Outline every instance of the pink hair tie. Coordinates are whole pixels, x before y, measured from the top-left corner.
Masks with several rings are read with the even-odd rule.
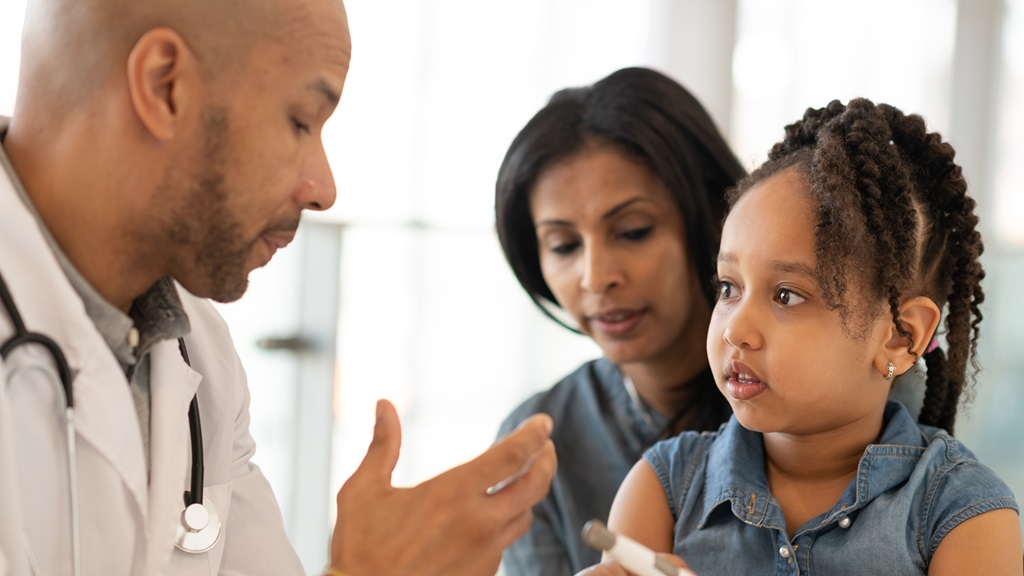
[[[933,338],[927,348],[925,353],[927,354],[933,351],[939,347],[939,342],[937,338]]]

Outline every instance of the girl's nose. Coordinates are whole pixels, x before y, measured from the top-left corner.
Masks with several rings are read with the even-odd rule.
[[[742,300],[733,304],[728,312],[723,333],[723,339],[732,346],[739,348],[760,349],[763,345],[763,335],[759,328],[759,324],[756,311],[750,302]]]

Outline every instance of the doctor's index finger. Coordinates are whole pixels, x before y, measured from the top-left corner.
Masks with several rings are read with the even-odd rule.
[[[464,465],[462,472],[470,476],[469,481],[482,493],[490,488],[491,494],[528,472],[531,467],[540,463],[536,462],[536,458],[553,459],[553,449],[550,456],[545,456],[553,427],[552,419],[544,413],[532,416],[478,457]]]

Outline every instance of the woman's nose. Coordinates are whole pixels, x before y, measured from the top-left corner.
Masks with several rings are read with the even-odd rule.
[[[624,281],[624,274],[617,257],[612,251],[593,243],[589,243],[584,245],[583,267],[581,278],[581,285],[584,290],[594,293],[601,293],[613,287],[621,285]]]

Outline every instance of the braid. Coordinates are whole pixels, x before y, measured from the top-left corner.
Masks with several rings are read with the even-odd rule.
[[[822,128],[810,182],[818,207],[819,222],[831,222],[818,227],[816,256],[831,284],[828,296],[832,306],[839,309],[847,325],[852,320],[846,280],[852,270],[851,262],[871,262],[871,266],[861,266],[860,283],[875,288],[875,293],[866,292],[863,299],[866,303],[885,298],[897,330],[904,338],[910,336],[899,320],[901,289],[906,285],[908,272],[914,268],[914,247],[916,243],[916,213],[910,197],[911,176],[891,144],[891,131],[887,123],[874,112],[874,105],[865,99],[851,101],[844,114]],[[850,237],[866,236],[865,241],[850,243]],[[845,197],[839,202],[834,201],[838,197]]]
[[[783,141],[774,145],[769,154],[769,160],[783,157],[791,154],[800,148],[811,147],[816,143],[818,131],[822,124],[843,113],[846,107],[837,100],[833,100],[829,105],[821,109],[808,108],[805,112],[803,119],[785,127],[785,137]]]
[[[948,400],[950,389],[949,383],[950,379],[948,362],[944,353],[941,348],[936,347],[933,351],[924,355],[927,375],[924,401],[919,416],[919,422],[948,429],[952,426],[952,422],[945,422],[948,418],[947,412]]]
[[[900,318],[899,306],[908,296],[927,295],[941,308],[948,307],[945,322],[948,354],[938,348],[924,355],[928,372],[926,396],[918,421],[952,431],[960,398],[978,371],[976,356],[983,292],[979,282],[985,277],[979,259],[982,249],[974,200],[968,196],[966,183],[954,159],[954,149],[937,134],[928,132],[920,115],[907,115],[891,106],[857,98],[845,105],[835,100],[822,109],[808,109],[801,120],[786,127],[785,138],[771,149],[768,161],[745,179],[727,196],[731,206],[751,187],[784,169],[794,168],[806,178],[814,201],[816,274],[823,300],[830,309],[838,310],[845,327],[856,332],[855,318],[870,322],[870,315],[861,313],[878,302],[885,302],[897,332],[907,340],[909,350],[916,344]],[[864,290],[848,290],[850,281]]]
[[[926,245],[920,256],[920,286],[939,306],[946,302],[948,310],[945,322],[948,355],[936,350],[931,360],[926,359],[928,370],[928,387],[920,419],[922,423],[942,427],[952,433],[960,400],[969,383],[973,381],[979,369],[977,362],[977,345],[982,314],[980,308],[985,296],[980,282],[985,274],[979,260],[983,247],[979,231],[974,199],[967,195],[967,186],[960,167],[954,162],[955,150],[936,133],[927,133],[923,119],[916,115],[905,116],[891,106],[882,106],[883,112],[892,118],[894,140],[915,163],[918,200],[923,206]],[[939,374],[933,376],[933,364]]]

